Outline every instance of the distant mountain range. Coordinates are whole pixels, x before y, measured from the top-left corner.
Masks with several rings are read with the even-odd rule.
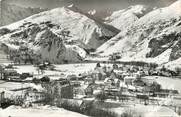
[[[149,6],[141,5],[137,5],[135,6],[130,6],[129,8],[113,12],[111,16],[109,16],[106,18],[105,19],[105,23],[109,24],[121,30],[125,30],[125,28],[127,28],[133,24],[143,16],[152,10],[152,8],[147,7]]]

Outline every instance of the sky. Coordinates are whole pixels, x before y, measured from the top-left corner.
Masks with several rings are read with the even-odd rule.
[[[85,10],[89,10],[94,9],[98,10],[111,9],[115,9],[115,10],[127,8],[129,6],[138,4],[142,4],[154,7],[163,7],[167,6],[172,3],[176,1],[177,0],[8,0],[6,1],[12,3],[26,7],[37,7],[48,8],[50,9],[58,7],[67,6],[73,4],[79,7],[80,9]]]

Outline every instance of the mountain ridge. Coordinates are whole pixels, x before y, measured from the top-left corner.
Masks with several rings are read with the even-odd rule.
[[[0,28],[0,32],[2,32],[0,38],[1,42],[15,44],[15,42],[20,44],[22,43],[29,46],[34,49],[38,49],[38,53],[42,54],[42,59],[48,59],[57,63],[61,62],[63,59],[69,61],[74,62],[81,61],[85,57],[87,50],[95,49],[110,38],[117,34],[118,32],[116,28],[112,28],[112,26],[107,26],[106,24],[98,22],[93,18],[89,18],[93,16],[89,16],[85,15],[77,9],[68,7],[62,7],[39,13],[17,22]],[[4,30],[8,32],[4,34]],[[59,40],[58,42],[54,42],[55,40]],[[61,59],[57,58],[61,55]],[[61,46],[58,46],[60,41]]]
[[[163,64],[180,58],[181,57],[180,50],[180,42],[181,28],[180,26],[181,14],[179,9],[181,8],[181,2],[180,0],[167,7],[154,10],[145,15],[138,20],[132,25],[129,28],[122,31],[117,35],[105,43],[100,47],[97,50],[97,54],[101,56],[109,56],[116,52],[118,54],[123,58],[119,60],[126,61],[135,61],[154,62],[159,64]]]

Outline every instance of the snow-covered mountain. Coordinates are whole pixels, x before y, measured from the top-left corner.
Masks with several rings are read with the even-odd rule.
[[[97,54],[101,55],[102,56],[107,56],[112,54],[115,53],[119,54],[122,58],[121,60],[132,61],[130,60],[142,61],[151,62],[155,62],[161,64],[178,59],[181,57],[181,0],[178,0],[173,4],[167,7],[154,10],[145,15],[139,19],[132,25],[129,28],[122,31],[116,36],[111,39],[105,43],[100,47],[97,50]]]
[[[28,7],[30,8],[21,7],[16,5],[5,3],[3,2],[5,1],[0,1],[1,6],[2,8],[0,10],[2,14],[0,15],[2,16],[0,20],[1,24],[0,22],[0,26],[7,25],[17,21],[21,20],[34,14],[40,13],[40,12],[44,11],[44,9],[38,8],[32,8]]]
[[[121,30],[125,30],[124,29],[129,27],[130,26],[141,17],[143,16],[151,10],[152,9],[147,6],[141,5],[134,5],[136,6],[132,6],[126,9],[121,10],[113,12],[112,15],[106,18],[105,19],[105,23],[109,24]]]
[[[16,46],[25,45],[39,53],[40,53],[43,59],[47,60],[47,59],[55,63],[60,63],[63,61],[69,61],[74,62],[81,61],[85,57],[86,53],[85,49],[95,49],[105,42],[118,33],[117,29],[111,26],[107,25],[84,13],[77,8],[73,6],[58,8],[48,11],[42,12],[10,25],[2,27],[0,30],[0,41],[7,44]]]

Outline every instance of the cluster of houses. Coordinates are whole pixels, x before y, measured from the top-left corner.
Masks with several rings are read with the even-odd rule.
[[[10,90],[4,90],[0,91],[0,106],[7,105],[10,103],[6,101],[7,99],[13,103],[10,104],[16,105],[20,105],[24,107],[28,107],[32,105],[34,103],[49,104],[56,103],[61,101],[61,99],[73,99],[73,87],[67,79],[63,79],[54,81],[46,82],[42,82],[39,84],[32,84],[21,88]]]
[[[14,65],[10,65],[4,66],[5,65],[0,65],[0,78],[1,80],[16,81],[18,82],[19,80],[19,82],[22,81],[22,80],[27,78],[28,77],[33,77],[33,75],[29,73],[25,73],[19,74],[15,69],[13,66]]]
[[[131,66],[112,64],[109,65],[97,63],[95,69],[91,71],[87,74],[82,75],[82,74],[78,76],[73,74],[66,77],[68,78],[61,78],[57,80],[50,81],[48,77],[44,77],[38,82],[34,82],[35,84],[40,86],[40,88],[34,87],[29,87],[12,90],[13,94],[19,94],[14,96],[14,98],[10,97],[9,98],[15,101],[14,103],[29,105],[32,103],[43,102],[50,102],[56,104],[60,103],[62,99],[74,99],[77,95],[81,95],[80,99],[85,98],[95,98],[100,92],[104,92],[106,95],[106,99],[110,99],[129,100],[134,98],[142,100],[148,100],[153,97],[165,98],[169,96],[173,96],[179,93],[177,90],[166,89],[162,89],[161,84],[157,83],[155,79],[148,79],[143,76],[150,75],[150,69],[136,66]],[[34,77],[28,73],[19,74],[14,70],[12,66],[7,66],[5,67],[1,67],[3,72],[1,72],[1,78],[6,80],[15,81],[19,82],[24,80],[21,80],[28,77]],[[38,66],[42,71],[45,67],[47,69],[50,65],[48,64],[43,64]],[[2,100],[6,98],[6,91],[2,91],[0,99]],[[28,83],[33,83],[32,80]]]
[[[148,79],[143,76],[149,75],[149,71],[144,69],[144,71],[141,67],[131,66],[119,66],[115,64],[111,65],[113,66],[108,66],[97,64],[96,68],[84,79],[84,84],[88,85],[85,89],[85,93],[88,97],[92,96],[92,97],[96,95],[96,93],[94,92],[103,91],[107,94],[107,99],[112,98],[117,99],[115,98],[124,99],[132,98],[145,99],[149,99],[149,97],[156,97],[165,98],[169,96],[173,96],[178,94],[179,93],[177,90],[169,89],[162,89],[161,84],[157,83],[155,79]]]

